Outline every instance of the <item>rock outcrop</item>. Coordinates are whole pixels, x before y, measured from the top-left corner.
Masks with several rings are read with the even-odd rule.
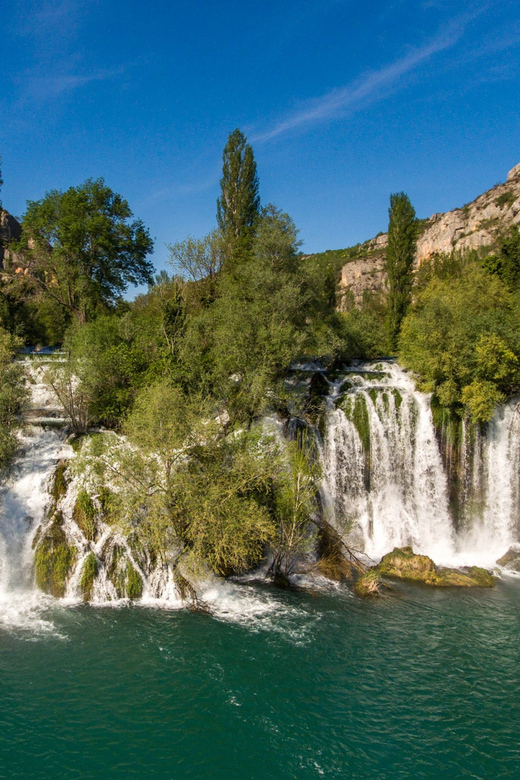
[[[494,576],[484,569],[477,567],[473,567],[463,570],[441,567],[437,566],[431,558],[425,555],[415,554],[411,547],[396,548],[383,557],[378,565],[367,571],[356,583],[355,591],[358,596],[370,596],[379,594],[381,582],[384,578],[395,579],[422,583],[429,586],[440,587],[493,587],[495,583]]]
[[[520,573],[520,546],[516,546],[509,549],[501,558],[496,561],[497,564],[505,569],[516,573]]]
[[[433,215],[421,223],[421,233],[417,243],[416,267],[433,256],[457,250],[463,252],[488,246],[492,250],[500,233],[506,231],[515,225],[520,225],[520,163],[509,172],[505,183],[497,185],[461,208],[449,212]],[[386,280],[385,265],[387,234],[382,234],[360,246],[359,256],[342,267],[341,290],[344,300],[349,290],[358,304],[362,301],[364,291],[378,292],[384,288]]]
[[[9,246],[13,241],[18,241],[21,236],[21,224],[10,213],[5,210],[0,208],[0,269],[4,268],[5,261],[9,259],[15,259],[16,256],[10,251]]]

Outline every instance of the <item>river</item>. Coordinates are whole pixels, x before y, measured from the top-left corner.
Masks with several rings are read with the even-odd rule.
[[[399,585],[392,596],[372,603],[356,599],[346,590],[314,596],[255,587],[230,589],[215,616],[145,607],[66,607],[44,598],[20,619],[0,627],[0,778],[78,778],[87,779],[152,778],[159,780],[265,780],[269,778],[371,778],[515,778],[520,776],[520,667],[518,660],[520,643],[519,580],[503,579],[494,590],[442,591]]]

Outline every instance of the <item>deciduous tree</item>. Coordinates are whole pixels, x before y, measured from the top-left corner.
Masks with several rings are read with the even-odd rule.
[[[133,214],[126,200],[106,186],[103,179],[86,181],[83,185],[69,188],[66,192],[50,191],[41,201],[30,201],[22,223],[22,237],[20,245],[25,259],[24,276],[29,279],[36,294],[53,301],[68,312],[69,316],[83,323],[96,313],[113,305],[130,284],[151,282],[153,266],[146,258],[153,248],[153,241],[141,220],[132,220]]]

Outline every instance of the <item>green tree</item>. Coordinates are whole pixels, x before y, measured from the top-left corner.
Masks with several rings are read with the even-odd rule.
[[[22,238],[19,246],[25,256],[26,274],[36,295],[52,300],[65,310],[69,317],[85,322],[97,313],[113,306],[130,284],[151,282],[153,266],[145,257],[152,251],[153,243],[148,231],[140,220],[131,221],[133,215],[127,201],[106,186],[103,179],[86,181],[83,185],[69,188],[66,192],[50,191],[41,201],[30,201],[22,223]]]
[[[167,245],[170,255],[170,263],[173,268],[174,272],[195,282],[199,282],[205,279],[213,279],[223,265],[223,241],[219,230],[215,230],[200,239],[193,238],[189,236],[181,242]]]
[[[510,290],[516,290],[520,285],[520,232],[516,224],[508,234],[499,237],[498,242],[498,252],[483,259],[483,266],[490,272],[498,275]]]
[[[13,360],[16,349],[20,346],[20,341],[0,327],[0,470],[5,469],[9,464],[16,451],[18,444],[15,431],[21,426],[21,412],[28,397],[23,369],[19,363]]]
[[[400,362],[416,373],[421,389],[434,394],[442,406],[455,408],[462,412],[464,406],[474,422],[485,422],[492,417],[495,406],[509,395],[518,391],[520,384],[520,336],[518,330],[518,303],[498,276],[489,274],[476,264],[464,266],[458,276],[439,279],[434,277],[424,290],[420,293],[402,324],[399,355]]]
[[[411,302],[411,294],[413,279],[412,274],[416,248],[417,236],[417,229],[415,211],[408,197],[404,192],[390,195],[388,241],[386,263],[389,290],[388,297],[388,336],[390,351],[395,352],[397,345],[401,323]]]
[[[229,255],[233,256],[237,249],[248,246],[258,217],[260,205],[258,175],[252,147],[247,142],[245,135],[237,128],[229,136],[223,154],[223,162],[222,177],[220,182],[221,194],[217,201],[217,221],[227,246]]]
[[[297,231],[292,218],[270,205],[262,210],[250,251],[242,258],[242,262],[224,272],[219,282],[219,296],[210,310],[202,317],[208,324],[205,335],[210,335],[211,343],[204,369],[212,371],[215,391],[226,403],[232,418],[251,422],[262,410],[274,385],[295,358],[304,351],[308,335],[306,323],[310,312],[311,291],[305,288],[304,279],[298,271],[299,264]]]
[[[312,549],[314,539],[310,529],[311,522],[317,510],[317,498],[321,477],[321,469],[314,441],[305,430],[296,441],[288,442],[286,446],[287,460],[287,468],[282,469],[274,487],[276,527],[276,536],[272,544],[273,558],[271,569],[277,577],[288,578],[298,561],[298,557]]]

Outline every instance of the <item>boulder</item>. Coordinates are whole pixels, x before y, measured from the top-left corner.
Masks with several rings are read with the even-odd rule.
[[[361,575],[355,585],[354,592],[361,597],[376,597],[381,595],[381,579],[376,567]]]
[[[480,567],[473,567],[463,570],[439,567],[427,556],[414,553],[412,547],[397,548],[383,557],[376,569],[380,576],[398,579],[421,582],[427,585],[438,587],[493,587],[495,583],[493,575]]]
[[[511,547],[501,558],[496,561],[497,565],[498,565],[508,570],[520,573],[520,547]]]

